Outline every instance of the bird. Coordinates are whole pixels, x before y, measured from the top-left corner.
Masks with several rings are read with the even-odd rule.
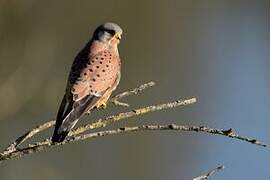
[[[75,126],[79,119],[83,117],[86,114],[90,114],[93,109],[106,108],[107,101],[120,82],[121,70],[121,63],[118,48],[122,35],[123,31],[121,27],[115,23],[108,22],[98,26],[95,30],[91,38],[77,55],[74,60],[68,77],[65,93],[63,97],[57,114],[55,127],[51,141],[54,143],[59,143],[64,141],[70,130]]]

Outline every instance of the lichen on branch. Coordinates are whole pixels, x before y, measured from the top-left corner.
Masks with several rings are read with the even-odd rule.
[[[49,121],[34,128],[22,135],[9,145],[0,155],[0,162],[7,160],[19,158],[33,153],[39,152],[44,150],[55,146],[64,145],[75,141],[79,141],[87,139],[91,139],[99,137],[118,134],[122,134],[130,132],[155,131],[170,131],[181,132],[185,131],[198,132],[206,133],[214,135],[219,135],[243,141],[257,145],[265,147],[267,145],[258,141],[258,140],[239,135],[235,131],[231,129],[226,130],[218,129],[211,128],[203,126],[191,126],[170,124],[166,125],[143,125],[131,127],[125,127],[114,129],[102,131],[94,132],[87,133],[88,130],[102,128],[119,121],[126,120],[131,117],[138,116],[148,113],[157,111],[164,110],[171,108],[180,107],[193,104],[196,102],[196,98],[191,98],[184,100],[176,100],[171,102],[143,107],[134,109],[130,111],[123,112],[100,119],[96,120],[94,123],[90,123],[83,126],[77,128],[71,131],[65,141],[58,143],[52,143],[49,137],[44,140],[37,142],[33,144],[29,144],[21,148],[20,146],[27,140],[31,138],[35,135],[54,126],[55,121]],[[124,98],[131,95],[135,95],[152,86],[156,84],[153,82],[149,82],[131,90],[126,91],[115,96],[109,101],[115,105],[125,106],[127,107],[130,106],[126,103],[120,102],[120,99]]]

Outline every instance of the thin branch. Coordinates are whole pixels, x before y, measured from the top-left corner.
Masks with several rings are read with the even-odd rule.
[[[30,144],[26,147],[21,149],[17,149],[14,151],[10,153],[6,154],[2,154],[0,157],[0,162],[3,161],[22,157],[26,155],[34,153],[39,152],[52,147],[66,144],[77,141],[93,138],[105,136],[126,133],[130,132],[153,131],[173,131],[180,132],[184,131],[197,132],[201,132],[214,135],[220,135],[231,138],[238,139],[244,141],[261,146],[265,147],[267,145],[262,143],[257,140],[242,136],[241,136],[234,132],[232,133],[227,133],[232,131],[231,130],[227,130],[215,129],[202,126],[186,126],[180,125],[170,124],[168,125],[147,125],[131,127],[127,127],[110,130],[95,132],[94,133],[82,134],[69,137],[64,141],[61,143],[56,143],[54,144],[48,139],[45,140],[34,144]]]
[[[121,102],[118,100],[124,98],[131,95],[135,94],[135,95],[139,93],[147,88],[154,86],[156,84],[152,81],[148,83],[146,83],[138,87],[133,89],[133,90],[122,92],[124,93],[121,93],[110,99],[110,101],[116,105],[124,106],[129,107],[129,104]]]
[[[232,138],[237,139],[265,147],[267,145],[260,142],[255,139],[253,139],[239,135],[231,129],[225,130],[215,129],[209,128],[202,126],[201,127],[195,126],[180,126],[172,124],[170,125],[145,125],[141,126],[129,127],[91,133],[85,134],[81,134],[87,130],[101,128],[113,123],[132,117],[142,115],[146,113],[163,110],[180,106],[185,106],[196,102],[196,98],[192,98],[185,100],[179,100],[163,104],[154,105],[136,109],[132,110],[133,111],[124,112],[101,119],[100,119],[93,123],[87,124],[74,130],[70,132],[68,137],[64,142],[52,144],[49,138],[44,140],[45,141],[38,142],[34,144],[30,144],[23,148],[17,147],[28,139],[41,132],[53,126],[55,123],[54,121],[50,121],[43,124],[29,131],[20,137],[10,145],[6,149],[3,153],[0,153],[0,162],[11,159],[22,157],[26,155],[45,150],[45,149],[64,144],[76,141],[103,136],[130,132],[147,131],[151,131],[156,130],[161,131],[165,130],[176,131],[185,131],[202,132],[210,134],[220,135]],[[122,105],[126,106],[126,103],[119,102],[119,99],[126,97],[130,95],[138,93],[145,89],[154,85],[155,83],[151,82],[140,86],[132,90],[121,93],[111,99],[111,102],[116,105]]]
[[[17,147],[28,139],[35,135],[36,134],[49,128],[55,125],[55,121],[50,121],[48,122],[47,122],[34,128],[35,129],[30,130],[18,138],[7,147],[2,154],[8,154],[14,151],[16,151],[16,149]]]
[[[106,126],[109,124],[122,120],[135,116],[138,116],[146,113],[163,110],[170,108],[192,104],[196,102],[196,98],[193,98],[185,100],[180,100],[163,104],[155,105],[141,108],[126,112],[118,113],[120,114],[110,116],[103,119],[100,119],[92,123],[87,124],[81,127],[77,128],[73,130],[69,133],[69,136],[80,134],[88,130],[93,129],[101,128]],[[19,138],[6,148],[2,154],[8,154],[14,151],[16,151],[16,148],[25,141],[33,136],[38,133],[48,128],[52,127],[55,123],[55,121],[50,121],[48,122],[43,124],[29,131]]]
[[[169,108],[173,108],[181,106],[184,106],[192,104],[196,102],[196,98],[190,98],[192,99],[183,100],[179,100],[167,103],[155,105],[150,106],[136,109],[133,110],[128,112],[118,113],[120,114],[110,116],[103,119],[100,119],[93,123],[87,124],[83,126],[73,130],[69,133],[70,136],[80,134],[88,130],[100,128],[105,127],[109,124],[113,123],[132,117],[141,115],[152,112],[157,111],[164,110]]]
[[[39,125],[33,129],[30,130],[18,138],[7,147],[2,154],[7,154],[16,150],[17,147],[24,142],[35,135],[55,125],[55,120],[53,120],[40,125]],[[115,105],[129,106],[128,104],[120,102],[119,99],[121,99],[127,97],[131,95],[135,95],[150,87],[154,86],[156,84],[152,81],[141,85],[131,90],[125,91],[111,98],[109,101]]]
[[[192,179],[194,180],[206,180],[211,176],[212,176],[218,172],[223,170],[225,168],[222,164],[222,166],[219,166],[205,174],[197,177],[195,178]]]

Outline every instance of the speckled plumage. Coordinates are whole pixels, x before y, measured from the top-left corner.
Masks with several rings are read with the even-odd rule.
[[[76,57],[73,63],[69,76],[67,84],[66,91],[59,109],[57,117],[55,130],[52,139],[53,142],[60,142],[64,140],[68,133],[75,125],[79,119],[87,112],[89,112],[96,107],[99,107],[106,104],[112,92],[117,86],[120,80],[120,68],[121,64],[117,46],[119,44],[122,32],[121,28],[117,25],[113,23],[105,23],[97,28],[94,33],[93,37],[86,45]]]
[[[85,66],[81,71],[79,77],[76,77],[76,72],[71,74],[72,77],[75,74],[75,76],[70,79],[76,79],[74,83],[69,83],[68,91],[70,91],[73,95],[73,100],[75,101],[85,97],[85,95],[89,93],[98,97],[102,96],[103,93],[110,88],[117,85],[117,80],[120,75],[120,60],[118,55],[115,55],[115,53],[107,50],[104,50],[95,55],[91,56]]]

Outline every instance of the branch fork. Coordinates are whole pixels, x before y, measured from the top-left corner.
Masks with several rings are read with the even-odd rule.
[[[215,129],[203,126],[191,126],[171,124],[163,125],[158,124],[150,125],[145,125],[129,127],[123,127],[109,130],[94,132],[87,133],[87,131],[94,129],[102,128],[119,121],[125,120],[131,117],[140,116],[147,113],[164,110],[171,108],[182,107],[196,103],[196,98],[191,98],[184,100],[178,100],[171,102],[160,104],[143,107],[120,113],[96,120],[94,123],[90,123],[72,130],[69,134],[66,140],[60,143],[52,143],[50,138],[31,144],[26,145],[25,147],[21,147],[22,144],[37,134],[50,128],[55,125],[55,121],[53,120],[40,125],[30,130],[24,134],[19,137],[6,148],[0,155],[0,162],[8,160],[20,158],[26,155],[42,151],[49,148],[60,145],[64,145],[72,142],[104,136],[128,133],[130,132],[153,131],[170,131],[181,132],[186,131],[199,132],[206,133],[214,135],[219,135],[247,142],[253,144],[261,146],[266,147],[267,145],[255,139],[239,135],[235,131],[231,129],[225,130],[219,129]],[[155,85],[155,82],[149,82],[133,89],[126,91],[115,96],[110,99],[110,102],[115,105],[120,106],[129,107],[129,104],[120,101],[120,99],[127,97],[131,95],[136,95],[140,93],[144,90]]]

